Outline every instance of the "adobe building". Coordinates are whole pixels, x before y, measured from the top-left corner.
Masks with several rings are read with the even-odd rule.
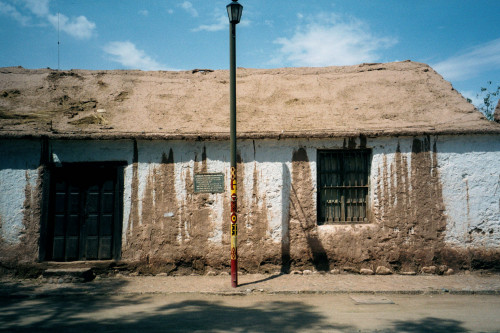
[[[445,266],[457,269],[499,268],[500,260],[500,124],[488,121],[447,82],[428,65],[407,61],[394,63],[318,68],[238,69],[237,112],[238,150],[238,243],[239,265],[241,272],[269,272],[307,269],[329,271],[333,269],[355,270],[384,266],[394,272],[420,272],[425,266]],[[228,270],[230,254],[229,131],[229,72],[204,70],[173,72],[101,71],[0,68],[0,261],[2,266],[31,265],[55,261],[92,261],[115,262],[132,267],[149,267],[151,271],[175,274]]]

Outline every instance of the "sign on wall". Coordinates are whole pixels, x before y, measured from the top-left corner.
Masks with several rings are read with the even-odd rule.
[[[224,193],[224,173],[199,173],[194,175],[194,193]]]

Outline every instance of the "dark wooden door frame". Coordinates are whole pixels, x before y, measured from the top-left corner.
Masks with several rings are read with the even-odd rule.
[[[112,168],[116,174],[116,179],[115,188],[116,198],[114,204],[113,242],[112,246],[113,260],[121,260],[121,254],[122,231],[123,217],[123,204],[124,182],[124,170],[127,162],[105,162],[77,162],[57,164],[52,163],[45,165],[44,170],[42,188],[42,217],[40,227],[40,233],[39,260],[42,261],[50,260],[52,256],[50,249],[53,247],[48,243],[52,241],[49,228],[50,226],[49,220],[52,215],[51,210],[53,206],[50,201],[54,199],[50,197],[53,190],[55,175],[59,172],[67,172],[72,170],[87,169]]]

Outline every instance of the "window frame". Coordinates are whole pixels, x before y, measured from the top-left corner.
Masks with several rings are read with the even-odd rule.
[[[350,149],[318,149],[317,154],[317,198],[316,202],[317,206],[317,225],[339,225],[368,224],[371,220],[370,198],[371,186],[370,181],[372,154],[372,150],[368,148]],[[335,177],[340,177],[339,185],[325,185],[328,181],[321,177],[326,174],[330,174]],[[333,218],[327,218],[328,213],[323,214],[323,207],[328,200],[335,201],[332,206],[332,211]],[[322,198],[328,194],[321,194],[326,190],[337,191],[336,199]],[[354,171],[345,171],[346,158],[354,158],[348,164],[354,163],[355,167]],[[348,174],[352,178],[354,174],[355,181],[354,185],[349,184],[345,186],[345,180]],[[336,171],[331,168],[333,159],[341,156],[341,160],[336,163]],[[361,169],[359,169],[359,160],[356,160],[357,155],[361,157]],[[364,196],[360,197],[359,190],[365,191]],[[339,219],[335,218],[337,214],[339,210]],[[330,162],[330,169],[325,165]],[[348,217],[349,208],[352,216]],[[357,211],[356,217],[352,212]],[[359,179],[360,184],[356,184]],[[329,198],[333,198],[332,193]],[[351,194],[354,190],[355,195]]]

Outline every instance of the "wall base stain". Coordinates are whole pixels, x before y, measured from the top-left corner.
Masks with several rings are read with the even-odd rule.
[[[280,244],[272,241],[268,229],[268,217],[266,192],[259,188],[260,182],[266,176],[260,173],[258,162],[249,163],[242,160],[241,154],[237,155],[238,196],[238,241],[239,269],[243,272],[288,272],[292,270],[309,269],[328,272],[331,268],[374,269],[378,266],[390,267],[394,271],[419,271],[422,267],[432,265],[445,265],[457,269],[498,269],[499,252],[474,249],[456,249],[447,247],[444,241],[446,219],[439,168],[437,162],[437,143],[429,137],[413,138],[411,150],[402,152],[399,143],[390,164],[386,155],[382,157],[382,164],[377,167],[378,175],[374,180],[374,197],[369,224],[336,225],[318,227],[316,220],[315,195],[310,161],[305,148],[298,148],[292,152],[291,172],[283,172],[284,183],[289,182],[289,186],[282,185],[289,202],[281,208],[288,211],[282,226],[288,231]],[[202,273],[208,270],[227,270],[229,263],[230,198],[227,190],[223,195],[222,243],[218,244],[208,241],[214,230],[211,213],[209,194],[194,194],[193,179],[190,169],[184,174],[187,194],[184,202],[177,202],[174,185],[174,158],[171,150],[167,158],[164,154],[161,166],[154,169],[148,179],[142,217],[144,226],[134,231],[135,236],[127,242],[131,256],[124,255],[124,259],[136,260],[141,271],[164,272],[175,274],[194,272]],[[204,148],[201,161],[195,156],[193,173],[207,171],[206,152]],[[244,188],[249,185],[244,180],[248,173],[253,178],[251,192]],[[174,212],[174,216],[166,220],[162,215],[165,211]],[[346,148],[355,146],[354,140],[344,142]],[[251,197],[246,197],[244,193],[251,193]]]
[[[283,263],[291,268],[300,268],[312,266],[319,271],[329,271],[330,267],[330,259],[333,253],[327,251],[320,236],[316,220],[316,213],[314,210],[314,191],[312,183],[312,177],[309,160],[305,148],[300,148],[293,152],[292,161],[292,169],[291,173],[289,227],[290,257],[290,263]]]
[[[349,267],[374,269],[380,265],[390,267],[395,271],[419,271],[422,267],[435,264],[442,264],[459,269],[468,269],[474,267],[496,267],[495,260],[498,256],[498,251],[484,251],[475,249],[459,250],[448,248],[444,241],[444,233],[446,226],[446,219],[441,182],[437,160],[437,144],[435,139],[433,144],[428,136],[422,139],[414,138],[411,150],[402,154],[399,144],[390,165],[385,154],[382,159],[382,166],[378,166],[378,177],[373,185],[376,190],[371,224],[324,226],[331,229],[327,233],[323,227],[316,226],[316,212],[312,211],[314,204],[311,172],[306,151],[303,147],[293,152],[292,160],[289,225],[290,229],[289,246],[282,247],[290,254],[284,253],[282,258],[289,258],[290,262],[284,264],[288,269],[305,269],[328,270],[334,267],[340,268]],[[353,142],[343,142],[346,147],[353,147]]]
[[[279,264],[279,250],[277,245],[272,242],[268,233],[268,215],[266,194],[259,191],[259,183],[262,177],[258,168],[257,163],[250,164],[243,161],[241,155],[237,153],[237,177],[238,205],[237,209],[238,215],[238,269],[243,272],[265,272],[270,273],[275,271]],[[224,195],[223,224],[223,249],[221,266],[229,265],[230,253],[229,243],[230,239],[230,194],[227,190]],[[245,197],[246,187],[244,180],[249,166],[253,166],[253,177],[251,197],[249,198]]]
[[[312,166],[306,147],[297,147],[291,154],[291,169],[283,163],[282,208],[284,215],[281,222],[282,234],[281,243],[271,240],[268,204],[271,200],[263,183],[267,178],[257,160],[243,161],[240,153],[237,157],[238,196],[238,250],[240,271],[246,273],[272,273],[306,269],[326,271],[336,268],[353,271],[363,268],[390,267],[394,272],[419,271],[426,266],[446,266],[458,270],[500,270],[500,251],[496,249],[472,248],[457,248],[447,245],[444,240],[447,219],[443,197],[443,189],[437,155],[437,138],[424,137],[413,139],[406,151],[398,144],[391,160],[385,153],[376,168],[377,175],[372,180],[373,197],[369,224],[331,225],[317,226],[316,199]],[[144,197],[139,196],[139,152],[135,141],[131,185],[131,208],[126,240],[122,246],[122,260],[108,265],[107,269],[117,271],[134,271],[144,274],[166,273],[170,275],[204,274],[208,271],[228,271],[230,260],[230,194],[228,190],[216,197],[223,202],[222,221],[214,221],[214,195],[204,193],[194,193],[193,174],[208,172],[206,147],[203,147],[200,160],[195,152],[193,165],[176,174],[173,149],[161,155],[160,163],[151,166],[146,180]],[[23,207],[23,226],[19,244],[11,245],[0,239],[0,273],[13,269],[27,276],[35,276],[46,263],[36,263],[39,249],[42,190],[45,168],[39,167],[36,186],[31,186],[29,173],[26,173],[25,201]],[[467,237],[492,234],[495,230],[476,227],[468,231]],[[174,185],[180,174],[185,185],[185,196],[179,196]],[[222,224],[222,243],[213,242],[217,222]],[[356,140],[345,140],[345,148],[356,148]],[[366,148],[366,138],[359,144]],[[0,215],[0,227],[5,223]]]
[[[422,139],[414,139],[412,144],[410,168],[408,168],[407,154],[402,153],[398,144],[392,163],[388,164],[386,155],[382,159],[382,169],[378,166],[378,177],[374,185],[376,198],[371,225],[338,226],[334,232],[321,237],[331,264],[338,267],[351,266],[374,269],[379,265],[389,266],[396,271],[411,271],[440,261],[440,253],[445,248],[444,235],[446,224],[441,182],[437,162],[437,150],[435,141],[431,150],[431,141],[429,137]]]

